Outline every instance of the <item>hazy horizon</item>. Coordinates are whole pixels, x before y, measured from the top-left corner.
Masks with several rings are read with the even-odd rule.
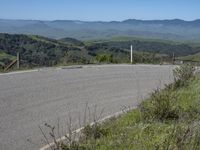
[[[7,0],[1,0],[0,11],[0,18],[4,19],[25,20],[70,20],[93,21],[122,21],[127,19],[150,20],[169,20],[178,18],[182,20],[189,21],[195,20],[200,18],[200,12],[199,8],[200,4],[200,1],[196,0],[189,0],[191,1],[183,0],[170,0],[166,1],[160,0],[155,0],[151,1],[143,0],[138,1],[136,0],[128,0],[124,1],[118,0],[108,0],[110,1],[103,0],[99,1],[95,0],[83,0],[85,1],[77,0],[60,0],[56,1],[52,0],[29,0],[31,1],[23,0],[15,0],[11,1]]]
[[[200,20],[200,18],[193,19],[191,20],[187,20],[179,18],[174,18],[168,19],[170,18],[162,19],[143,19],[129,18],[121,20],[106,20],[108,21],[104,20],[106,21],[102,20],[85,20],[69,19],[55,19],[51,20],[39,19],[21,19],[15,18],[17,19],[4,18],[0,18],[0,20],[12,20],[27,21],[76,21],[91,22],[110,22],[114,21],[121,22],[128,20],[134,20],[149,21],[155,21],[160,20],[158,21],[170,20],[168,21],[173,20],[180,20],[188,22],[197,21],[195,20]]]

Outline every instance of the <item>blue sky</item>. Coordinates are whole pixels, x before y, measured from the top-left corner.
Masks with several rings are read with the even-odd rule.
[[[48,20],[74,20],[97,21],[109,21],[114,20],[119,21],[127,19],[142,19],[146,20],[155,19],[172,19],[177,18],[187,20],[194,20],[200,18],[200,0],[0,0],[0,18],[7,19],[25,19]]]

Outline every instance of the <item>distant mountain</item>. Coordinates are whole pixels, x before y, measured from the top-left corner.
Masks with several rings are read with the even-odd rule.
[[[141,20],[131,19],[123,21],[114,21],[108,22],[98,21],[90,22],[86,21],[66,20],[45,21],[35,20],[10,20],[0,19],[0,33],[25,34],[32,34],[44,36],[51,38],[58,39],[68,37],[75,38],[80,40],[97,39],[102,39],[114,37],[119,36],[131,36],[135,37],[156,38],[172,40],[185,40],[196,41],[200,40],[200,20],[186,21],[178,19],[170,20]]]

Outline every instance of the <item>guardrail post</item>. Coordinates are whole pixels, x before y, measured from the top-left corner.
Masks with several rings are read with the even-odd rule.
[[[173,52],[172,64],[174,65],[175,63],[175,53]]]
[[[131,44],[131,63],[133,63],[133,46]]]
[[[17,56],[17,69],[20,69],[20,53],[18,51]]]

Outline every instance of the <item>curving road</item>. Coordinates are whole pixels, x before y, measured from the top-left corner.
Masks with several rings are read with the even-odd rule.
[[[100,114],[103,109],[103,117],[119,111],[126,106],[132,107],[136,106],[156,88],[162,88],[164,84],[171,82],[173,78],[172,75],[172,66],[146,65],[105,65],[101,66],[84,66],[81,68],[53,68],[36,70],[31,72],[25,72],[5,74],[0,74],[0,150],[35,150],[46,144],[43,139],[44,139],[39,129],[40,125],[44,131],[47,132],[44,123],[55,125],[59,124],[59,134],[63,135],[66,130],[67,118],[71,116],[74,128],[78,128],[80,123],[79,123],[83,116],[86,105],[87,102],[90,107],[89,111],[94,112],[97,105],[97,110],[96,114]],[[93,118],[88,113],[87,118]]]

